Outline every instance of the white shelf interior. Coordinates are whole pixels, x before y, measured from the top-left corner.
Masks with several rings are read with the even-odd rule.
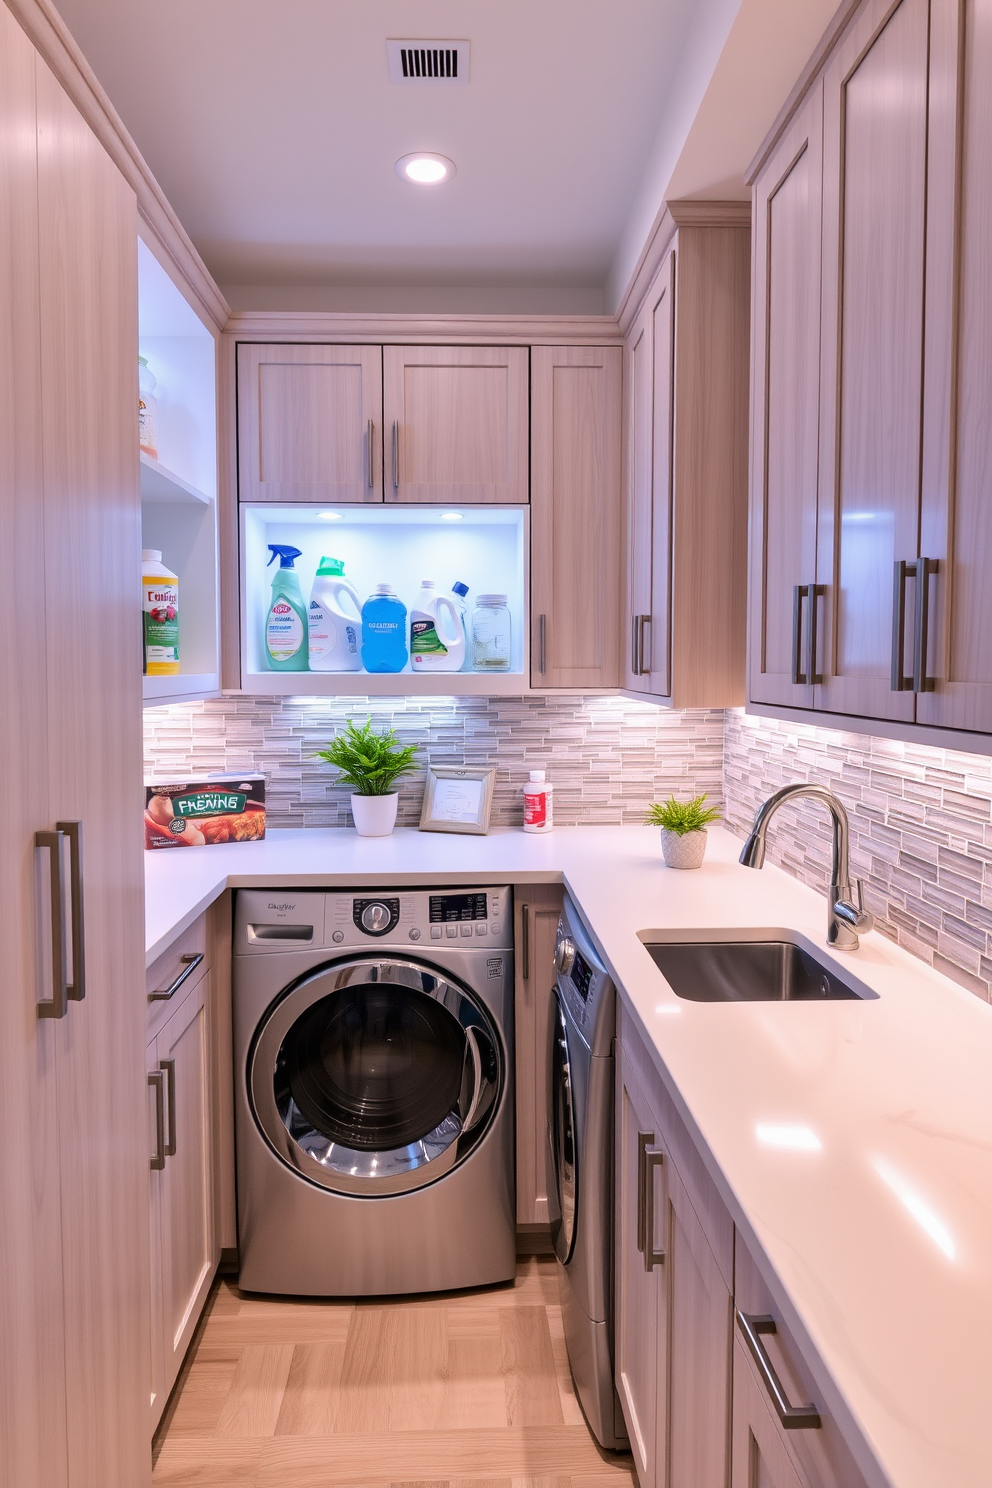
[[[180,674],[142,679],[146,705],[213,695],[219,691],[219,595],[216,493],[216,342],[149,248],[139,240],[139,351],[156,377],[157,459],[141,452],[142,545],[162,551],[163,563],[179,576]]]
[[[433,695],[518,693],[528,685],[524,672],[527,608],[528,514],[526,507],[467,507],[254,505],[241,506],[243,689],[262,693],[384,695],[423,693]],[[480,593],[507,593],[511,619],[511,669],[505,673],[432,673],[414,676],[409,661],[402,673],[387,674],[272,671],[266,666],[263,633],[275,564],[267,569],[268,544],[290,545],[302,551],[295,567],[306,603],[321,556],[338,557],[362,604],[380,582],[390,583],[410,612],[424,578],[434,578],[439,593],[449,593],[455,580],[467,583],[469,615]]]

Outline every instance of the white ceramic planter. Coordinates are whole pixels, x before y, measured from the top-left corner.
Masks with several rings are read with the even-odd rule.
[[[368,796],[352,794],[351,799],[351,807],[356,830],[359,835],[370,837],[377,837],[391,834],[396,822],[398,799],[398,793]]]
[[[682,834],[662,828],[661,837],[664,860],[667,866],[678,869],[697,869],[702,865],[706,848],[707,836],[706,830],[702,829]]]

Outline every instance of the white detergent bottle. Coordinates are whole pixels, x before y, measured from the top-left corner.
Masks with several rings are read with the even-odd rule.
[[[457,672],[464,662],[466,650],[465,632],[461,616],[453,600],[448,595],[436,594],[434,580],[424,580],[419,593],[411,608],[410,650],[412,670],[416,672]]]
[[[324,555],[320,561],[310,596],[308,611],[309,666],[311,671],[351,672],[361,670],[361,605],[355,587],[344,578],[344,562]]]

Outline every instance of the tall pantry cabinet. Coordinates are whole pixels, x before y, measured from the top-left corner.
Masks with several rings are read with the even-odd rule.
[[[992,61],[992,6],[982,0],[863,0],[833,44],[795,107],[763,153],[754,179],[754,283],[749,700],[830,714],[985,733],[992,730],[992,664],[985,640],[992,618],[987,575],[992,558],[992,524],[988,496],[992,465],[992,387],[987,370],[992,323],[992,192],[988,168],[992,121],[987,82]]]
[[[133,193],[4,5],[0,7],[0,540],[9,562],[0,594],[2,649],[0,898],[4,927],[4,987],[0,1005],[0,1317],[0,1481],[26,1488],[137,1488],[150,1476],[147,1430],[149,1362],[147,1279],[148,1163],[143,1065],[143,967],[141,846],[132,824],[141,784],[141,674],[134,588],[140,549],[136,407],[136,205]]]

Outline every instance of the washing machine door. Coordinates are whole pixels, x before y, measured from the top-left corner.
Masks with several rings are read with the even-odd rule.
[[[462,1161],[484,1136],[505,1084],[505,1053],[489,1013],[467,989],[429,966],[410,960],[361,957],[319,968],[295,984],[266,1012],[248,1056],[247,1080],[251,1106],[262,1133],[278,1157],[310,1182],[337,1192],[372,1197],[408,1191],[436,1181]]]
[[[567,1265],[573,1252],[575,1240],[578,1172],[573,1076],[569,1045],[569,1030],[559,994],[556,987],[553,998],[551,1042],[551,1074],[549,1143],[550,1151],[549,1215],[553,1245],[557,1256],[563,1265]]]

